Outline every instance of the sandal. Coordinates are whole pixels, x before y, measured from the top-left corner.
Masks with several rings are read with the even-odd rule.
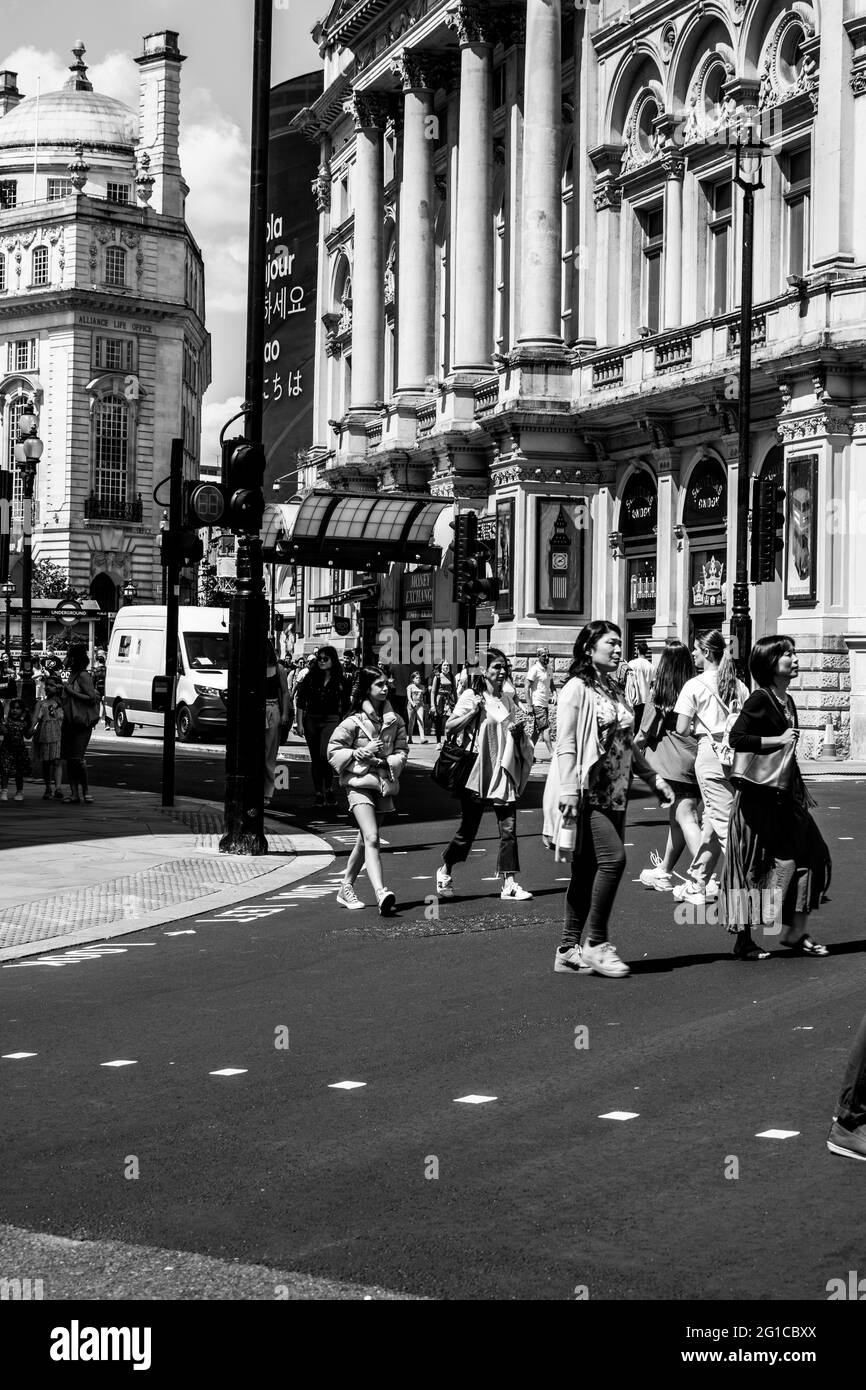
[[[734,958],[739,960],[750,961],[764,960],[770,957],[771,953],[760,948],[750,939],[748,947],[743,944],[739,936],[737,942],[734,947],[733,953]]]
[[[826,957],[829,953],[828,948],[822,944],[818,943],[807,934],[797,942],[792,944],[782,942],[787,948],[796,954],[814,957]]]

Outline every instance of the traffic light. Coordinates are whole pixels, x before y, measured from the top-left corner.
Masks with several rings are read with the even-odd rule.
[[[785,513],[782,505],[786,496],[785,490],[780,486],[777,474],[773,473],[758,480],[756,529],[753,533],[752,566],[752,580],[757,583],[772,582],[776,579],[777,556],[784,548]]]
[[[486,602],[494,603],[499,593],[499,583],[494,577],[488,577],[487,572],[492,560],[491,547],[477,536],[478,520],[476,513],[466,512],[458,515],[453,525],[455,530],[452,598],[454,602],[473,607]]]
[[[184,483],[184,525],[186,529],[204,526],[217,526],[238,533],[257,534],[261,528],[265,505],[263,484],[266,460],[263,445],[236,438],[224,442],[222,448],[222,474],[220,483],[195,481]]]
[[[202,541],[196,532],[187,530],[179,532],[166,531],[161,533],[160,540],[161,553],[160,557],[163,568],[172,565],[180,568],[198,563],[203,559],[204,549]]]

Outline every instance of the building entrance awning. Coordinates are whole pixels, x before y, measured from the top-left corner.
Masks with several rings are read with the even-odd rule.
[[[278,563],[386,572],[392,562],[439,564],[441,549],[432,542],[434,527],[441,513],[453,505],[449,500],[393,494],[348,494],[314,489],[288,503],[266,507],[262,530],[264,559]]]

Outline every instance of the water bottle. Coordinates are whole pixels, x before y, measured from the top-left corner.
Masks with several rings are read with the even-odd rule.
[[[570,860],[576,848],[576,834],[577,830],[576,821],[572,820],[562,822],[557,840],[557,849],[564,857]]]

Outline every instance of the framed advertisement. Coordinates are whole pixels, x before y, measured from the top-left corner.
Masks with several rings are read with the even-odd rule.
[[[536,612],[583,614],[584,545],[588,527],[589,509],[585,499],[567,502],[539,497],[536,501]]]
[[[803,455],[788,458],[787,463],[785,571],[785,597],[790,606],[813,606],[816,601],[817,495],[818,475],[818,455]]]
[[[514,573],[513,552],[513,536],[515,507],[514,498],[497,500],[496,507],[496,539],[494,573],[499,582],[499,591],[496,603],[496,613],[499,618],[512,618],[514,613],[513,598]]]

